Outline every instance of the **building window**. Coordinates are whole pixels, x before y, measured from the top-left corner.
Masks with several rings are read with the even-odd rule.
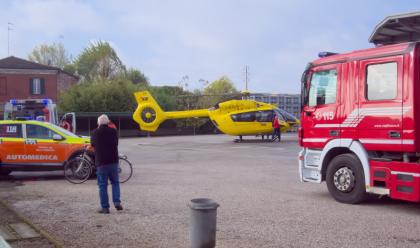
[[[391,63],[379,64],[369,65],[367,68],[367,84],[366,86],[367,90],[366,94],[368,100],[376,100],[395,99],[397,96],[397,63],[393,62]]]
[[[6,78],[2,78],[4,77],[0,78],[0,95],[4,96],[7,95],[7,83]]]
[[[44,79],[40,78],[31,78],[29,83],[30,85],[30,94],[35,95],[40,95],[45,94],[45,83]]]

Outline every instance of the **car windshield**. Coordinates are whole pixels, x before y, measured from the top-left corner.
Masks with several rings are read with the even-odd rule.
[[[64,134],[68,136],[77,138],[80,137],[75,134],[65,129],[53,124],[48,124],[51,128]]]

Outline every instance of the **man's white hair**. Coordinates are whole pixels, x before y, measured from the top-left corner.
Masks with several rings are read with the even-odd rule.
[[[108,125],[110,121],[107,115],[103,114],[102,115],[98,117],[98,125]]]

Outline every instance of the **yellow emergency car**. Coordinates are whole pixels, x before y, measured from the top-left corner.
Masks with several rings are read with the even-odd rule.
[[[81,137],[60,127],[50,123],[46,122],[23,120],[6,120],[0,122],[0,175],[7,175],[14,171],[34,171],[57,170],[62,170],[65,162],[81,153],[86,145],[90,143],[90,137]]]

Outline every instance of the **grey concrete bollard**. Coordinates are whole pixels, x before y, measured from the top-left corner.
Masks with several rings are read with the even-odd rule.
[[[196,199],[192,199],[188,205],[191,209],[190,214],[190,230],[191,248],[214,248],[216,244],[216,225],[217,209],[220,205],[211,199],[205,198],[198,198]]]

